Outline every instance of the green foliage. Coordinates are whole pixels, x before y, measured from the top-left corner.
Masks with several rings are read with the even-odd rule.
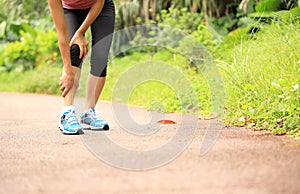
[[[288,11],[285,10],[274,13],[274,18],[278,20],[280,20],[286,22],[293,22],[298,23],[300,20],[300,7],[295,7],[297,8],[294,8]]]
[[[235,125],[253,127],[259,129],[270,129],[276,134],[294,133],[299,133],[300,119],[299,121],[300,103],[300,94],[299,85],[300,81],[299,42],[299,38],[300,24],[277,22],[269,26],[264,26],[259,34],[256,35],[255,39],[245,39],[235,46],[226,50],[220,51],[223,59],[228,63],[220,63],[219,65],[223,72],[225,79],[227,94],[227,115],[226,119],[229,125]]]
[[[0,40],[2,39],[6,41],[13,41],[20,40],[20,31],[28,32],[32,27],[42,30],[53,29],[53,24],[48,10],[47,1],[42,1],[42,2],[35,0],[18,0],[12,1],[4,0],[0,0]]]
[[[13,42],[21,39],[21,31],[29,33],[34,36],[36,35],[36,31],[41,31],[54,30],[54,27],[53,22],[47,19],[40,19],[38,20],[34,20],[30,22],[28,21],[21,21],[23,22],[15,21],[2,21],[0,24],[0,41],[1,39],[8,42]]]
[[[218,58],[222,59],[226,59],[229,57],[224,55],[223,56],[223,52],[231,49],[239,45],[250,38],[252,35],[248,32],[252,29],[249,27],[245,27],[247,28],[241,28],[237,29],[230,33],[222,39],[222,42],[218,45],[217,45],[215,54]],[[218,55],[221,54],[220,56]]]
[[[151,45],[157,42],[157,37],[161,37],[159,39],[160,45],[167,45],[173,47],[177,47],[181,38],[183,37],[182,32],[189,34],[197,30],[198,25],[202,23],[203,16],[198,13],[193,13],[189,12],[186,8],[178,9],[173,9],[171,8],[167,10],[162,10],[160,14],[156,16],[155,20],[149,20],[147,24],[157,24],[162,30],[160,31],[157,29],[154,30],[150,28],[149,29],[141,28],[127,29],[123,29],[122,37],[117,34],[114,38],[114,41],[112,46],[115,53],[118,53],[120,50],[124,54],[129,54],[124,51],[131,47],[139,46],[143,44],[147,45]],[[132,5],[135,1],[131,3],[127,2],[123,4],[120,8],[120,16],[124,15],[129,18],[127,22],[121,22],[118,28],[131,26],[137,24],[141,22],[141,18],[136,18],[136,20],[130,20],[130,13],[129,15],[130,10],[122,11],[124,6],[129,6],[138,13],[138,4],[134,6]],[[153,51],[153,49],[148,47],[139,47],[138,50],[144,52]],[[122,16],[123,20],[125,20]]]
[[[13,71],[15,72],[0,71],[0,78],[1,76],[0,83],[0,91],[5,92],[20,92],[20,83],[27,81],[24,78],[24,74],[20,74],[19,72]]]
[[[255,0],[250,0],[247,5],[242,5],[236,8],[236,12],[233,12],[225,15],[219,18],[212,18],[214,17],[209,18],[208,23],[209,27],[214,31],[215,36],[224,37],[229,33],[239,28],[245,28],[255,23],[254,21],[249,15],[253,13],[253,9],[252,8],[255,4]]]
[[[0,71],[0,91],[17,92],[35,93],[50,94],[60,94],[58,81],[61,75],[61,68],[56,66],[46,65],[42,65],[32,70],[20,73],[16,71],[9,72],[5,71]]]
[[[51,64],[55,64],[59,62],[58,54],[59,52],[57,44],[57,37],[56,32],[52,31],[44,32],[32,29],[25,31],[20,31],[21,37],[22,37],[20,41],[12,42],[7,44],[5,50],[1,54],[3,57],[3,61],[0,65],[3,69],[10,71],[14,69],[20,71],[32,69],[37,66],[44,63]]]
[[[184,8],[182,9],[169,9],[168,11],[164,10],[161,13],[161,14],[159,26],[164,27],[164,30],[162,35],[161,36],[160,42],[165,45],[171,46],[173,48],[178,47],[181,40],[183,36],[182,33],[189,35],[196,31],[203,18],[201,14],[188,12],[188,10]]]
[[[12,1],[6,0],[0,0],[0,22],[10,20],[8,21],[16,20],[21,18],[26,20],[30,20],[36,18],[40,18],[45,17],[49,14],[48,10],[47,1],[31,0],[16,0]]]
[[[180,42],[184,42],[183,38],[195,32],[195,36],[200,40],[208,44],[208,40],[204,40],[204,36],[209,36],[207,30],[201,21],[203,15],[196,13],[192,13],[183,8],[179,10],[175,9],[163,10],[159,19],[158,27],[161,27],[161,30],[155,29],[156,30],[150,29],[142,29],[137,32],[135,38],[130,42],[133,47],[139,46],[144,44],[147,45],[151,45],[155,44],[155,42],[159,41],[159,45],[165,45],[169,47],[174,48],[179,47]],[[141,47],[139,51],[149,51],[153,52],[152,48],[146,47]],[[198,33],[198,30],[204,30]]]
[[[20,40],[22,30],[23,32],[25,31],[32,34],[33,36],[37,34],[36,33],[35,31],[28,23],[24,22],[19,23],[17,22],[13,22],[11,23],[7,21],[2,21],[2,23],[0,25],[0,32],[1,30],[0,38],[6,41],[12,42],[13,41]]]
[[[58,95],[60,94],[59,85],[58,83],[61,76],[61,72],[62,72],[61,68],[46,64],[45,64],[38,67],[33,71],[27,71],[24,76],[25,78],[20,84],[20,90],[18,91],[29,93],[55,94]]]
[[[235,27],[236,23],[237,25],[238,20],[235,16],[234,14],[229,14],[231,15],[224,16],[220,18],[216,19],[217,18],[210,18],[209,23],[211,28],[212,28],[216,31],[221,35],[224,36],[228,34],[228,32],[232,31]]]
[[[136,0],[132,0],[134,1],[124,2],[123,2],[119,4],[117,13],[116,18],[116,27],[117,29],[121,29],[126,27],[130,27],[136,24],[137,24],[137,18],[140,14],[140,5],[138,1]]]
[[[171,8],[167,10],[162,10],[161,15],[159,18],[160,23],[159,24],[159,25],[164,26],[166,26],[174,28],[179,29],[189,34],[190,34],[196,30],[203,17],[204,16],[198,13],[193,13],[189,12],[186,8],[178,9],[171,9]]]
[[[256,12],[269,12],[278,11],[280,7],[281,3],[281,0],[263,0],[259,2],[256,6],[256,9],[255,7]]]
[[[133,66],[150,60],[157,61],[163,61],[164,63],[172,65],[174,68],[178,68],[186,78],[191,81],[192,84],[198,94],[197,102],[192,102],[190,90],[190,92],[184,92],[184,88],[180,91],[174,91],[172,87],[160,82],[150,80],[138,86],[130,95],[129,104],[141,106],[145,107],[150,110],[168,112],[186,112],[192,109],[202,115],[206,116],[210,114],[210,93],[204,77],[198,74],[195,68],[189,68],[187,58],[181,55],[173,53],[167,50],[161,50],[153,55],[150,54],[135,52],[130,55],[120,58],[116,58],[113,65],[110,65],[108,70],[112,76],[107,76],[106,86],[102,94],[102,99],[108,100],[112,100],[112,91],[114,88],[116,83],[120,78],[120,76]],[[179,99],[183,99],[185,104],[181,103]],[[197,107],[190,107],[191,104],[195,104]],[[151,72],[155,78],[154,72]]]

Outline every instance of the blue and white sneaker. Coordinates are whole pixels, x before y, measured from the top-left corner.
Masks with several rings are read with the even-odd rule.
[[[81,123],[84,129],[99,130],[109,130],[109,126],[107,122],[103,120],[98,117],[97,116],[94,108],[90,108],[87,112],[84,112],[81,116]]]
[[[62,114],[60,119],[61,119],[60,123],[59,128],[62,132],[64,134],[78,134],[83,133],[82,128],[82,127],[79,122],[75,114],[75,112],[74,110],[70,110],[66,112],[65,112]]]

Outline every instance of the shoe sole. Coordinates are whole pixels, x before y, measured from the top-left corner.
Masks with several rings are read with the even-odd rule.
[[[76,131],[78,132],[71,132],[64,130],[62,125],[60,123],[59,127],[58,127],[61,132],[66,135],[76,135],[83,134],[83,130],[82,129],[78,130]]]
[[[109,126],[108,125],[104,125],[102,128],[96,127],[83,123],[81,123],[81,127],[82,126],[84,130],[109,130]]]

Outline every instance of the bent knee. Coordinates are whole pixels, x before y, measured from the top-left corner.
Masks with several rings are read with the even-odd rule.
[[[71,63],[73,67],[76,67],[81,68],[82,62],[82,60],[80,58],[80,49],[78,45],[76,44],[75,44],[71,46],[70,51]]]

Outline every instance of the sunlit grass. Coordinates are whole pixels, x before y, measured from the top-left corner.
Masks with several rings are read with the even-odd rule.
[[[219,66],[223,73],[225,80],[227,95],[227,110],[226,119],[228,125],[236,125],[252,127],[259,129],[270,129],[277,134],[283,134],[287,133],[294,134],[299,133],[300,127],[300,91],[299,87],[300,79],[300,25],[277,22],[269,26],[265,26],[253,39],[243,41],[235,47],[222,53],[224,60],[219,62]]]

